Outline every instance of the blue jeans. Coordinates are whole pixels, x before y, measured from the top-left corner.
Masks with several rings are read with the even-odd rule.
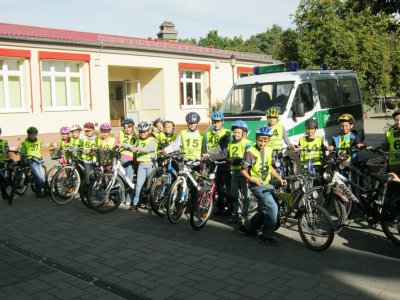
[[[125,171],[128,178],[132,181],[133,179],[133,161],[131,160],[121,160],[121,163],[124,168]],[[133,202],[131,198],[131,194],[132,190],[130,189],[129,188],[126,192],[125,197],[125,203],[133,205],[132,204]]]
[[[249,220],[245,222],[245,226],[250,232],[255,232],[262,227],[262,232],[261,237],[268,239],[272,239],[277,221],[278,207],[271,193],[271,190],[265,185],[260,185],[250,189],[254,195],[258,200],[258,212]]]
[[[148,166],[140,164],[139,165],[137,173],[137,178],[135,195],[133,203],[136,207],[137,203],[138,205],[140,193],[144,183],[155,167],[155,164],[147,165]]]
[[[249,206],[248,185],[247,179],[243,176],[239,170],[233,170],[232,172],[231,183],[231,188],[230,192],[233,202],[234,212],[235,216],[241,214],[245,218],[248,214]],[[243,210],[240,209],[240,202],[239,200],[240,192],[243,196]]]
[[[45,177],[43,173],[43,170],[41,162],[37,160],[31,159],[29,161],[29,165],[31,169],[35,183],[35,192],[38,192],[44,189],[47,189],[47,186],[45,181]]]

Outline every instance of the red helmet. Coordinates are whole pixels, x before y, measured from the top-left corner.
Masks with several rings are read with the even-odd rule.
[[[93,129],[93,131],[95,127],[93,123],[89,122],[88,122],[84,124],[83,128],[86,129]]]

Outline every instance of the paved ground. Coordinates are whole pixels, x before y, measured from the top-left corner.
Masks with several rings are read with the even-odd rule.
[[[278,229],[279,247],[270,247],[259,244],[255,238],[240,235],[235,228],[228,226],[223,216],[209,222],[202,231],[193,231],[186,219],[175,225],[144,210],[133,212],[123,207],[110,214],[99,214],[87,208],[78,200],[66,206],[57,206],[50,198],[38,199],[29,191],[27,195],[17,198],[11,207],[1,200],[0,205],[0,299],[213,299],[398,299],[400,292],[399,278],[400,249],[386,239],[379,229],[371,229],[362,223],[343,230],[336,236],[331,248],[321,253],[315,253],[304,246],[295,227]],[[370,122],[375,132],[381,125]]]

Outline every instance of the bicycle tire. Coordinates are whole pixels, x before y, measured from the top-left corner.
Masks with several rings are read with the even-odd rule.
[[[167,174],[162,176],[158,177],[153,183],[151,187],[150,194],[150,205],[152,209],[155,214],[161,217],[165,217],[166,213],[166,206],[168,199],[169,192],[171,185],[169,182],[169,178]]]
[[[60,205],[65,205],[71,202],[76,196],[79,191],[80,184],[81,180],[80,181],[80,176],[76,169],[71,166],[66,166],[59,169],[54,176],[50,186],[50,194],[54,202]]]
[[[1,190],[4,191],[6,198],[5,200],[9,199],[12,189],[13,180],[15,175],[15,171],[13,167],[8,167],[5,171],[3,176],[0,177]]]
[[[50,185],[49,186],[51,185],[51,181],[54,176],[58,171],[60,168],[61,170],[61,166],[53,166],[53,167],[49,169],[46,173],[45,178],[46,182]]]
[[[211,186],[207,185],[208,186],[203,187],[194,199],[191,211],[190,212],[190,223],[193,229],[198,230],[204,227],[207,222],[212,214],[213,206],[213,194]]]
[[[16,169],[14,178],[13,179],[12,183],[11,187],[12,186],[9,197],[8,198],[8,204],[10,204],[11,205],[15,197],[16,192],[21,179],[21,173],[23,173],[20,169]]]
[[[322,207],[327,211],[331,218],[334,229],[336,233],[340,232],[343,228],[348,217],[347,208],[352,206],[351,204],[343,201],[337,194],[332,191],[331,192],[328,199],[328,200],[323,203]]]
[[[18,174],[18,183],[16,187],[15,193],[14,195],[15,197],[15,194],[20,195],[21,195],[25,194],[28,188],[28,180],[26,176],[26,173],[21,170],[18,166],[15,166],[14,174]],[[15,177],[14,178],[15,180]]]
[[[79,189],[79,193],[81,201],[86,207],[91,208],[92,208],[89,203],[88,200],[88,193],[90,185],[93,182],[97,175],[93,170],[91,170],[88,175],[84,176],[84,178],[81,182],[81,185]]]
[[[323,251],[329,248],[333,241],[334,237],[334,230],[332,222],[329,214],[325,209],[318,205],[314,205],[316,206],[309,212],[303,208],[299,213],[298,217],[298,221],[299,233],[302,240],[307,247],[314,251],[319,252]],[[323,240],[319,243],[319,239]]]
[[[111,173],[103,173],[95,178],[90,185],[88,192],[88,202],[91,208],[100,213],[108,213],[116,210],[119,206],[125,199],[125,189],[123,180],[118,176],[115,179],[111,187],[110,185],[115,175]],[[108,197],[105,192],[109,188],[109,193]]]
[[[188,191],[183,195],[183,180],[177,179],[172,185],[168,198],[167,211],[167,216],[169,221],[174,224],[179,222],[184,214],[186,209],[188,196]]]
[[[383,207],[382,212],[381,219],[380,223],[383,231],[387,238],[400,247],[400,198],[394,199],[386,198],[386,202]]]

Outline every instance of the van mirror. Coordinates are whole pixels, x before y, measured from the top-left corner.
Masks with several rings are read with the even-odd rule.
[[[305,110],[304,103],[300,102],[301,103],[296,103],[295,106],[295,116],[298,117],[304,117],[305,115]]]

